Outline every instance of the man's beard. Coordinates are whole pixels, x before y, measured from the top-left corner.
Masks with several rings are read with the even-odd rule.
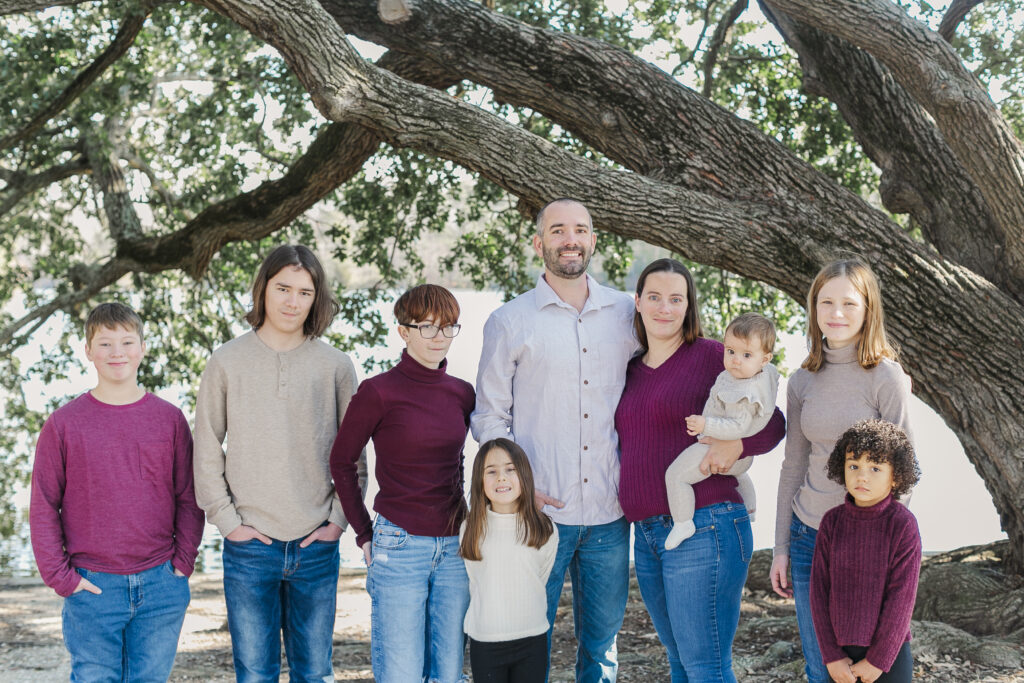
[[[592,256],[592,252],[587,251],[584,246],[570,248],[563,247],[558,249],[543,248],[543,258],[546,268],[558,277],[565,279],[575,279],[585,274]],[[561,263],[558,255],[568,251],[579,251],[582,259],[565,264]]]

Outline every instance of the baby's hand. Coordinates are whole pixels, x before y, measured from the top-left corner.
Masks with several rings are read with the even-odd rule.
[[[695,436],[703,432],[705,425],[705,418],[701,415],[689,415],[685,420],[687,427],[687,435]]]

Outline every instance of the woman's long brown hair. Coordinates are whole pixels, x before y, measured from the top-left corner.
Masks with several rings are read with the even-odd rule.
[[[487,510],[491,506],[484,491],[483,479],[487,456],[492,450],[501,449],[507,452],[519,478],[520,492],[516,514],[517,524],[517,540],[527,546],[539,549],[547,542],[553,532],[553,525],[549,517],[538,510],[534,502],[535,489],[532,471],[527,456],[521,447],[507,438],[498,438],[483,443],[476,455],[471,476],[470,509],[466,519],[466,526],[460,546],[460,554],[467,561],[481,561],[480,545],[487,532]]]

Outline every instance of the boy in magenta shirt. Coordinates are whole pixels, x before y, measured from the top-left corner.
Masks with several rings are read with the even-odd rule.
[[[64,598],[63,629],[65,644],[71,655],[71,681],[166,681],[172,669],[177,643],[190,595],[187,578],[192,572],[205,521],[193,493],[192,438],[183,412],[137,385],[137,371],[145,351],[141,320],[132,309],[120,303],[104,303],[92,310],[86,322],[86,354],[97,370],[97,386],[55,411],[44,425],[38,439],[31,486],[30,523],[33,549],[42,580]]]

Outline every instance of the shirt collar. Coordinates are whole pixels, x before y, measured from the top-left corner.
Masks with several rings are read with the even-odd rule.
[[[610,294],[608,289],[599,284],[593,277],[586,273],[588,292],[588,297],[583,309],[580,313],[584,313],[589,310],[598,309],[614,304],[615,300]],[[535,301],[538,311],[550,305],[556,305],[564,307],[571,307],[568,303],[564,302],[547,282],[542,271],[538,279],[535,291]]]

